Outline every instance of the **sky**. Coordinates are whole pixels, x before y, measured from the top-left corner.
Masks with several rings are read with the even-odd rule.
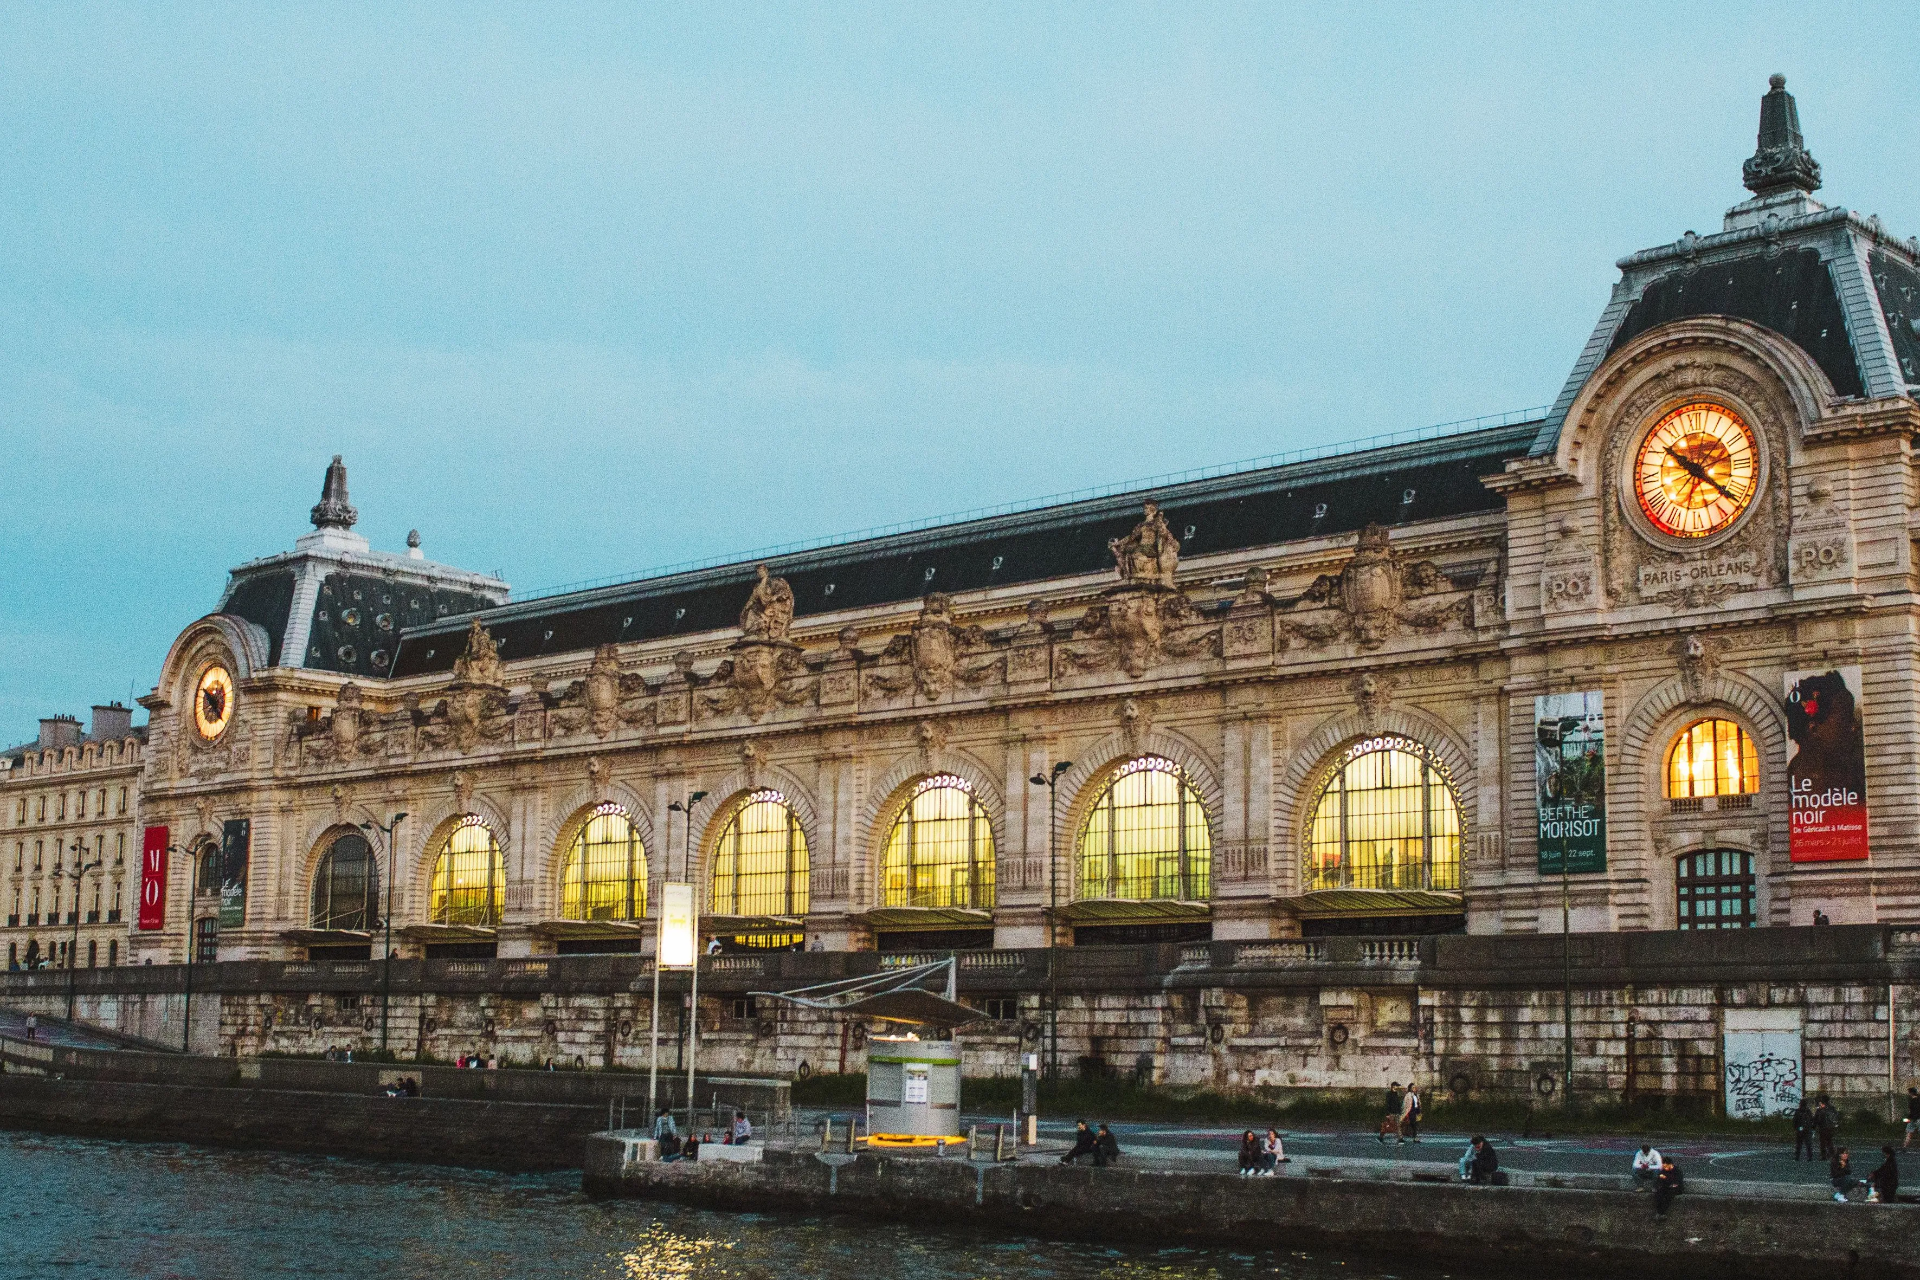
[[[1830,203],[1881,214],[1898,234],[1920,233],[1919,5],[1630,4],[1493,6],[1177,5],[408,5],[10,4],[0,9],[0,744],[31,739],[38,717],[149,692],[172,638],[215,606],[230,566],[292,547],[334,453],[345,455],[362,534],[392,550],[417,526],[428,556],[536,589],[1549,403],[1560,388],[1628,252],[1718,227],[1750,152],[1768,73],[1786,73]]]

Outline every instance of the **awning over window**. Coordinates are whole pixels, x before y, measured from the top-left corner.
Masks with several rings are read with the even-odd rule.
[[[871,910],[854,918],[859,922],[877,930],[895,931],[991,928],[993,924],[992,914],[986,911],[959,907],[891,907]]]
[[[432,944],[466,942],[491,942],[497,939],[497,930],[491,927],[460,925],[415,924],[407,926],[400,932],[408,939],[415,942]]]
[[[1059,917],[1062,922],[1077,925],[1144,923],[1201,922],[1210,919],[1211,909],[1209,903],[1166,899],[1133,900],[1129,899],[1084,899],[1060,908]]]
[[[1276,905],[1298,918],[1369,917],[1423,915],[1458,915],[1465,911],[1463,896],[1455,894],[1423,890],[1377,890],[1344,888],[1313,892],[1293,897],[1276,899]]]
[[[330,945],[362,945],[370,943],[374,936],[373,932],[361,930],[337,930],[310,928],[300,928],[283,931],[280,936],[283,941],[303,946]]]
[[[804,917],[763,915],[755,916],[732,916],[714,915],[698,917],[698,930],[704,936],[733,934],[802,933],[806,930]]]
[[[536,935],[553,941],[634,939],[642,936],[643,928],[641,922],[613,920],[593,921],[563,920],[539,921],[531,931]]]

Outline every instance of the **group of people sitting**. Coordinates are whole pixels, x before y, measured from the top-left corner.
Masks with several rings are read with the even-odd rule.
[[[1259,1138],[1251,1128],[1242,1132],[1239,1151],[1239,1175],[1243,1177],[1275,1177],[1279,1165],[1291,1162],[1284,1152],[1283,1140],[1275,1128],[1268,1127],[1264,1138]]]
[[[664,1113],[656,1117],[654,1128],[654,1138],[658,1146],[658,1157],[662,1162],[697,1161],[700,1145],[714,1143],[715,1139],[710,1131],[691,1135],[683,1142],[678,1134],[676,1121],[671,1114]],[[719,1140],[720,1145],[744,1145],[753,1139],[753,1127],[744,1110],[736,1110],[732,1123]]]
[[[497,1057],[489,1055],[463,1053],[457,1056],[454,1064],[456,1068],[465,1069],[497,1069],[498,1065]]]
[[[388,1085],[385,1090],[385,1096],[392,1098],[408,1097],[413,1098],[421,1097],[421,1088],[418,1080],[411,1076],[406,1076]]]
[[[1099,1124],[1096,1131],[1083,1119],[1077,1122],[1074,1145],[1061,1158],[1061,1164],[1075,1164],[1082,1156],[1091,1156],[1094,1167],[1107,1167],[1116,1162],[1122,1154],[1116,1139],[1106,1122]]]
[[[1864,1185],[1868,1188],[1867,1202],[1893,1204],[1899,1200],[1900,1173],[1895,1148],[1889,1145],[1882,1147],[1883,1162],[1863,1180],[1853,1172],[1849,1148],[1839,1147],[1830,1162],[1829,1173],[1834,1201],[1842,1203],[1850,1202],[1850,1192]]]
[[[1476,1185],[1507,1185],[1507,1175],[1500,1170],[1498,1157],[1492,1143],[1483,1135],[1474,1135],[1458,1162],[1460,1180]]]

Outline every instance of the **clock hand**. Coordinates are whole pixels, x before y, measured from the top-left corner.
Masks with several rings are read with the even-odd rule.
[[[1710,485],[1724,497],[1731,501],[1736,499],[1720,484],[1696,461],[1669,446],[1665,452],[1679,463],[1684,470],[1697,481]]]

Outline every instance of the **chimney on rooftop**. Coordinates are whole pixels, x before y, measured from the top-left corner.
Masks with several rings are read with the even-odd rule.
[[[56,749],[79,744],[82,737],[78,719],[69,715],[40,718],[38,745],[41,749]]]
[[[100,740],[125,738],[132,732],[132,711],[116,701],[105,705],[93,705],[92,710],[90,737]]]

